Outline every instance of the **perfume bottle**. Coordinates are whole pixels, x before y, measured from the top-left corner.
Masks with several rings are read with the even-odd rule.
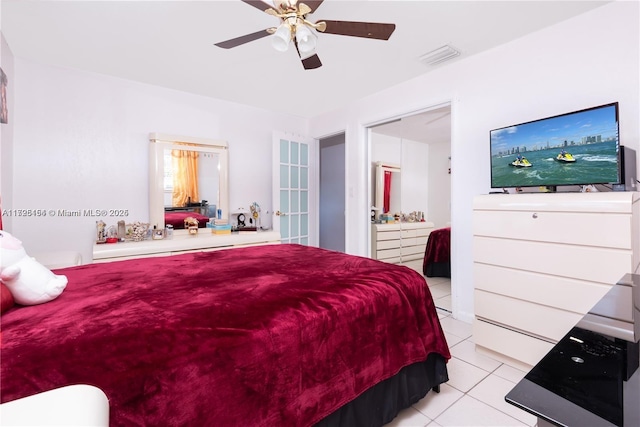
[[[154,225],[154,227],[152,235],[152,239],[155,240],[160,240],[164,238],[164,231],[160,229],[156,228],[158,227]]]
[[[125,221],[120,219],[117,223],[117,237],[120,241],[124,241],[125,236],[126,234],[126,230]]]

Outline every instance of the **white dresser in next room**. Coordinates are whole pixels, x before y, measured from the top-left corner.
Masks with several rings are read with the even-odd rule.
[[[425,250],[429,235],[434,228],[433,222],[402,222],[400,223],[372,224],[371,245],[371,258],[386,262],[408,266],[422,274],[423,261]]]

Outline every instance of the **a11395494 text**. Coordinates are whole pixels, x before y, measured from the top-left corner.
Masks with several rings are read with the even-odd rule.
[[[2,209],[2,216],[7,217],[90,217],[125,217],[129,216],[129,209],[63,209]]]

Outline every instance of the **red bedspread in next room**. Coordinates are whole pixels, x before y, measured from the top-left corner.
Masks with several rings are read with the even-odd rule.
[[[423,260],[423,274],[428,277],[451,277],[451,252],[450,248],[451,236],[451,227],[445,227],[431,232],[428,239]]]
[[[397,373],[402,367],[424,359],[433,351],[449,359],[450,355],[425,279],[411,269],[331,251],[297,245],[273,245],[88,265],[56,270],[70,279],[61,297],[44,305],[14,308],[2,316],[1,398],[3,402],[69,384],[84,383],[100,387],[110,399],[111,425],[238,426],[310,426],[373,385]]]

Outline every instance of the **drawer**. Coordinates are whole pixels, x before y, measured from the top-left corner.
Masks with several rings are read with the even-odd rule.
[[[417,255],[423,257],[425,251],[425,247],[420,245],[415,245],[417,246],[410,246],[404,247],[404,245],[401,249],[401,254],[403,257],[409,255]]]
[[[401,230],[401,237],[402,239],[415,238],[417,235],[417,230],[415,229],[405,229]]]
[[[160,252],[156,253],[146,254],[148,253],[119,257],[107,258],[97,259],[93,260],[93,263],[102,263],[107,262],[127,260],[145,258],[169,256],[173,254],[169,252]]]
[[[605,214],[599,213],[586,213],[519,211],[473,211],[473,235],[526,240],[614,248],[632,249],[631,222],[632,218],[630,214],[612,213]]]
[[[222,247],[218,249],[238,248],[245,247],[261,246],[274,245],[281,244],[280,240],[275,242],[263,242],[257,243],[239,244],[227,247]],[[212,250],[216,250],[216,248],[210,248],[202,251],[204,252]]]
[[[570,311],[586,314],[605,294],[610,289],[610,285],[593,283],[569,278],[542,274],[535,272],[519,270],[486,264],[474,263],[474,277],[476,289],[498,294],[510,296],[519,299]]]
[[[191,250],[178,251],[172,252],[171,255],[177,255],[191,253],[196,253],[214,251],[231,248],[233,246],[226,246],[224,247],[207,248],[189,249]]]
[[[415,237],[411,237],[413,238],[403,238],[401,241],[401,246],[404,247],[412,247],[416,245],[417,245],[417,238]]]
[[[516,332],[512,330],[477,319],[475,319],[473,325],[473,338],[476,345],[480,346],[528,364],[534,366],[553,348],[554,344]]]
[[[480,195],[475,197],[473,202],[474,210],[507,211],[541,211],[582,213],[587,212],[616,213],[630,213],[632,204],[638,200],[638,192],[570,193],[527,193],[507,195],[502,194],[496,195]]]
[[[416,230],[416,235],[418,236],[427,238],[431,232],[432,230],[433,232],[434,228],[422,228]]]
[[[632,254],[631,250],[626,250],[546,243],[476,236],[473,240],[474,261],[476,262],[553,275],[572,278],[611,285],[616,283],[623,275],[631,271],[633,267]]]
[[[480,290],[475,290],[474,294],[475,300],[475,317],[486,319],[499,324],[506,325],[516,330],[551,341],[558,342],[573,327],[580,321],[583,315],[533,303],[497,294],[493,294]]]
[[[401,233],[398,229],[397,231],[385,231],[381,232],[379,231],[372,236],[372,238],[378,241],[381,241],[398,239],[401,237]]]
[[[396,258],[400,259],[401,253],[399,248],[393,248],[395,249],[380,250],[376,251],[376,259],[378,259],[382,260],[392,258]]]
[[[396,240],[385,240],[376,242],[375,246],[376,250],[380,250],[396,248],[400,248],[400,240],[394,239]]]
[[[403,264],[410,261],[417,260],[419,261],[421,266],[421,270],[422,272],[423,254],[409,254],[407,255],[403,255],[401,259],[402,259]]]
[[[402,238],[401,243],[402,247],[417,246],[422,246],[423,250],[426,246],[428,238],[429,237],[415,237],[411,238]]]

